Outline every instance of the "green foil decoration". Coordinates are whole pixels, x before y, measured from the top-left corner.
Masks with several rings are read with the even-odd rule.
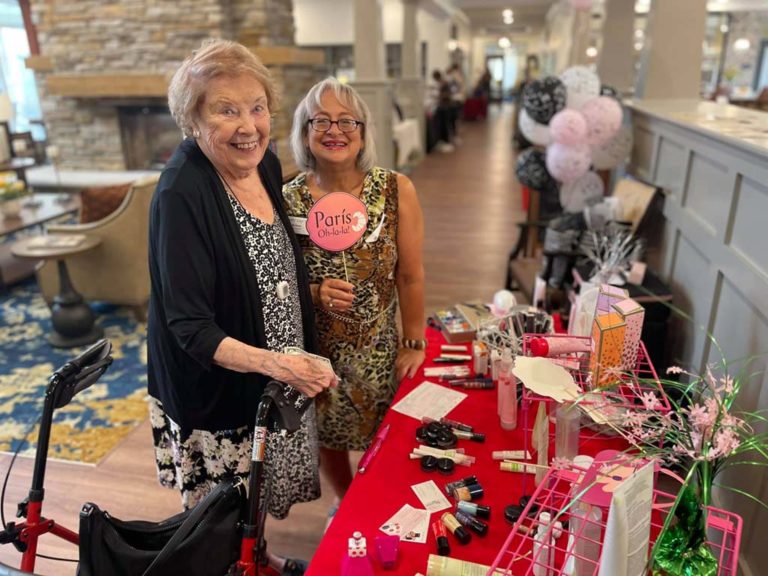
[[[716,576],[718,572],[718,561],[708,545],[706,535],[706,516],[696,493],[696,489],[689,485],[684,491],[675,513],[677,522],[669,527],[667,531],[658,537],[653,569],[653,576]]]

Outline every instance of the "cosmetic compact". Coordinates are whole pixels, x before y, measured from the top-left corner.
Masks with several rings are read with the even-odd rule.
[[[420,466],[423,472],[433,472],[437,469],[438,463],[438,459],[434,456],[425,456],[420,459]]]
[[[438,458],[436,463],[437,469],[439,473],[445,475],[449,475],[453,473],[455,469],[455,465],[454,461],[449,458]]]

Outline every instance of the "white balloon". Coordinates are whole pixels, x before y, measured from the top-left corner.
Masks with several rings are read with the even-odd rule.
[[[619,165],[627,159],[633,147],[633,133],[630,126],[623,126],[615,136],[607,142],[591,148],[593,167],[598,170],[610,169]]]
[[[563,183],[560,189],[560,202],[562,207],[565,212],[572,213],[580,212],[586,207],[602,197],[604,193],[604,185],[603,181],[597,173],[590,171],[574,181]]]
[[[567,100],[566,107],[578,110],[588,101],[600,95],[601,82],[598,76],[588,68],[584,66],[575,66],[564,71],[560,76],[561,81],[565,84],[567,92]]]
[[[589,169],[591,162],[591,157],[590,148],[586,145],[567,146],[559,143],[554,143],[547,148],[546,157],[546,166],[548,171],[552,177],[561,182],[569,182],[577,180],[585,174]]]
[[[517,304],[516,299],[513,293],[507,290],[501,290],[496,292],[493,298],[493,314],[497,316],[504,316]]]
[[[535,122],[528,114],[525,110],[522,110],[519,118],[520,126],[520,130],[527,139],[534,144],[545,146],[549,145],[552,141],[549,129],[549,126]]]

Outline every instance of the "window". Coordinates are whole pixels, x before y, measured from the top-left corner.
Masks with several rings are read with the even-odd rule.
[[[11,119],[11,125],[14,132],[32,130],[35,140],[45,140],[42,126],[30,122],[43,119],[33,71],[26,68],[24,60],[30,55],[27,37],[18,3],[2,0],[0,4],[0,91],[8,93],[14,108],[14,115]]]

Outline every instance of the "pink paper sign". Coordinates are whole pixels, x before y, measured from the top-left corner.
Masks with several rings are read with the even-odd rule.
[[[316,202],[309,211],[307,221],[307,230],[311,241],[319,247],[332,252],[339,252],[348,248],[360,239],[365,232],[368,220],[366,206],[360,199],[351,194],[343,192],[335,192],[326,195]]]

